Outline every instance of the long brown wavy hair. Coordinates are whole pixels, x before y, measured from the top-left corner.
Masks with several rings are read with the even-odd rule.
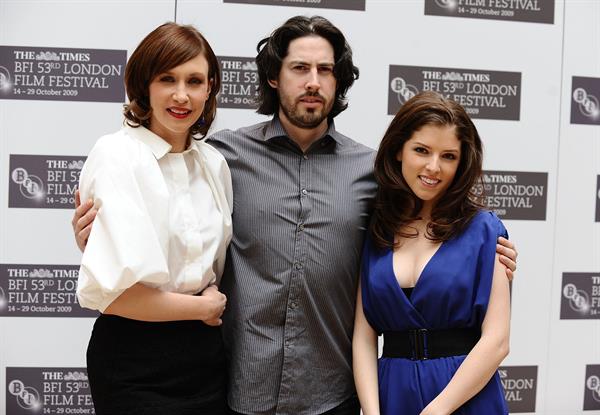
[[[397,155],[415,132],[427,125],[440,126],[454,126],[457,137],[461,144],[461,152],[459,164],[453,181],[432,209],[431,218],[426,231],[426,237],[432,241],[443,242],[455,236],[462,231],[482,206],[481,202],[473,187],[481,180],[483,151],[480,137],[475,126],[461,105],[434,92],[423,92],[414,96],[401,107],[388,128],[380,144],[375,162],[375,177],[379,187],[376,196],[370,232],[375,245],[381,248],[393,248],[397,246],[394,240],[395,235],[406,238],[417,237],[418,231],[411,232],[407,225],[418,217],[423,203],[412,191],[403,177],[401,162],[397,160]]]
[[[132,54],[127,63],[124,77],[127,95],[130,102],[124,106],[124,114],[127,124],[133,127],[143,126],[149,127],[152,110],[150,106],[149,91],[150,84],[156,76],[188,61],[201,54],[208,62],[208,76],[210,83],[210,93],[200,118],[190,129],[190,134],[199,134],[202,138],[206,135],[216,115],[217,103],[217,95],[221,86],[220,66],[214,52],[205,38],[192,26],[168,22],[156,28],[144,38]]]

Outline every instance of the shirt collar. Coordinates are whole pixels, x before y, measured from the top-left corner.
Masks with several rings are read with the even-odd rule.
[[[199,162],[205,161],[204,157],[200,150],[200,143],[192,138],[191,136],[190,140],[190,144],[187,149],[183,151],[183,154],[189,153],[192,156]]]
[[[141,126],[136,128],[127,126],[127,130],[130,135],[147,145],[151,150],[157,160],[159,160],[171,151],[172,147],[169,143],[145,127]],[[182,153],[191,152],[194,157],[199,157],[199,150],[192,137],[190,146]]]
[[[268,123],[265,132],[264,137],[265,141],[269,141],[274,138],[279,137],[289,137],[280,121],[278,116],[274,116],[270,123]],[[328,136],[335,140],[337,144],[341,144],[340,134],[335,130],[335,124],[332,119],[328,124],[328,128],[323,136],[318,139],[322,139]]]

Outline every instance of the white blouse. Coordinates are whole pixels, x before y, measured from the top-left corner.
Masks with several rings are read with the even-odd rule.
[[[81,172],[79,187],[82,201],[92,198],[98,211],[82,259],[79,275],[77,293],[80,306],[102,311],[123,292],[137,282],[166,291],[191,294],[196,294],[212,283],[218,283],[223,271],[226,249],[231,237],[232,189],[230,171],[222,155],[208,144],[192,140],[190,147],[182,153],[169,153],[171,146],[161,138],[144,127],[135,128],[125,127],[120,132],[101,137],[91,151]]]

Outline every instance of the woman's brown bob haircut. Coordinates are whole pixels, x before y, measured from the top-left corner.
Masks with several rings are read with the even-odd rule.
[[[423,203],[410,189],[402,174],[402,165],[397,159],[397,155],[415,132],[425,126],[454,126],[456,135],[461,144],[461,154],[456,174],[452,183],[433,208],[431,214],[431,218],[425,237],[438,242],[446,241],[460,233],[481,207],[474,186],[479,182],[482,171],[482,143],[475,126],[461,105],[434,92],[423,92],[410,99],[401,107],[388,128],[381,142],[375,161],[375,176],[379,187],[376,195],[373,218],[371,225],[371,235],[376,246],[383,248],[394,248],[394,235],[405,237],[416,237],[417,233],[408,226],[419,214]]]
[[[190,130],[191,134],[205,137],[215,117],[217,105],[216,97],[220,89],[221,84],[220,67],[214,52],[204,37],[192,26],[168,22],[158,27],[146,36],[131,55],[125,70],[125,83],[127,95],[130,102],[124,106],[124,113],[127,124],[133,127],[143,126],[149,127],[152,110],[149,98],[149,85],[156,76],[184,63],[202,54],[208,62],[208,77],[210,84],[210,93],[201,116]]]

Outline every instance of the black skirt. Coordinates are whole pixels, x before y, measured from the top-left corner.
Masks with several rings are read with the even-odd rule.
[[[147,322],[133,320],[111,315],[102,315],[96,320],[87,351],[87,366],[91,392],[97,414],[159,415],[226,414],[226,364],[220,328],[208,326],[199,321]]]

